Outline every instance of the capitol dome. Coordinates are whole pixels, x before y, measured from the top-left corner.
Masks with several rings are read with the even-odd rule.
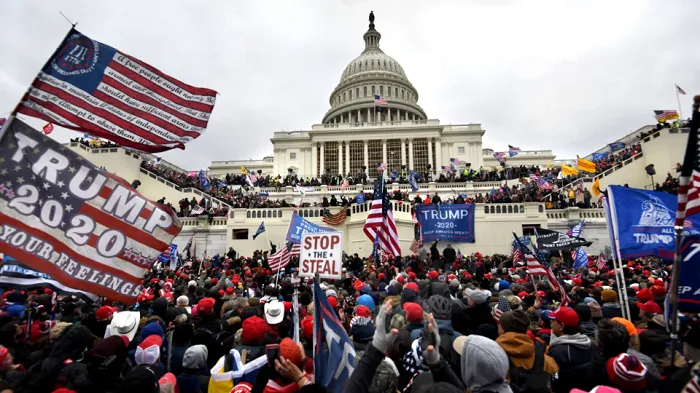
[[[419,120],[426,120],[426,115],[422,108],[417,104],[418,96],[417,91],[410,82],[400,64],[394,59],[382,51],[379,46],[381,35],[375,28],[374,21],[374,14],[370,12],[370,21],[369,28],[363,36],[365,48],[361,54],[350,62],[343,72],[338,84],[331,94],[329,100],[331,107],[323,118],[323,124],[354,123],[376,123],[388,121]],[[383,97],[387,104],[375,105],[375,96]]]

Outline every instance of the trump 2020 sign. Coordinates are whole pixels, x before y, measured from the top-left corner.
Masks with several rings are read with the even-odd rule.
[[[317,273],[321,279],[340,279],[342,276],[342,255],[343,245],[341,232],[330,232],[328,233],[303,233],[301,236],[301,246],[299,268],[299,276],[304,277],[312,277]]]
[[[475,242],[474,225],[474,204],[462,204],[438,205],[432,204],[430,205],[421,205],[417,206],[416,215],[421,227],[422,236],[424,241],[436,241],[434,240],[468,243]]]

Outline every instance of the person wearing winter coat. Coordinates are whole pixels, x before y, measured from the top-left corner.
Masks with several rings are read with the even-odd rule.
[[[580,332],[580,318],[574,310],[568,307],[560,307],[558,311],[548,314],[551,320],[552,336],[549,345],[548,353],[556,362],[559,368],[559,372],[552,382],[552,388],[555,393],[562,392],[568,392],[575,387],[580,377],[579,368],[583,367],[594,360],[598,354],[596,348],[589,337]]]
[[[526,334],[529,328],[530,322],[527,312],[523,310],[518,309],[506,312],[501,315],[498,327],[499,336],[495,341],[501,346],[508,356],[514,367],[520,367],[530,371],[534,367],[535,357],[535,342]],[[544,354],[544,371],[553,376],[559,369],[554,359],[551,356]]]
[[[206,346],[202,345],[194,345],[187,349],[184,355],[183,362],[183,372],[177,376],[177,386],[180,393],[206,393],[208,390],[208,386],[210,374],[207,364],[208,351]]]

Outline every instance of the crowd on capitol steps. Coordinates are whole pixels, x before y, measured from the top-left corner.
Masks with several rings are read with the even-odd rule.
[[[682,345],[672,352],[663,309],[672,268],[653,258],[624,260],[624,286],[617,287],[611,262],[591,260],[583,269],[567,269],[555,252],[547,260],[558,281],[555,287],[545,279],[529,277],[523,264],[505,255],[460,255],[449,245],[440,251],[435,243],[420,249],[419,253],[384,262],[344,254],[342,280],[321,280],[316,284],[352,343],[355,354],[354,369],[340,391],[351,393],[440,392],[504,393],[517,392],[544,393],[595,392],[695,392],[700,346],[700,319],[685,315],[680,330]],[[315,382],[313,356],[314,278],[296,279],[298,262],[295,257],[278,273],[269,266],[267,250],[244,256],[231,249],[203,260],[184,255],[175,270],[158,262],[143,279],[144,288],[134,304],[122,304],[102,297],[96,301],[75,295],[58,296],[48,287],[3,288],[0,321],[0,392],[32,393],[163,392],[198,393],[231,391],[269,393],[324,392],[330,389]],[[624,320],[620,300],[624,292],[629,300],[630,317]],[[223,382],[216,375],[241,369],[237,377]],[[292,297],[297,285],[299,321],[295,322]],[[268,359],[268,344],[279,344],[278,357]],[[299,328],[298,343],[293,340],[295,323]]]

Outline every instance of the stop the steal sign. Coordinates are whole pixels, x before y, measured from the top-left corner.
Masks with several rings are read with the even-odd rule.
[[[301,246],[299,272],[299,276],[304,277],[312,277],[317,273],[321,279],[341,279],[342,273],[342,232],[331,232],[329,233],[303,233],[301,239]]]

